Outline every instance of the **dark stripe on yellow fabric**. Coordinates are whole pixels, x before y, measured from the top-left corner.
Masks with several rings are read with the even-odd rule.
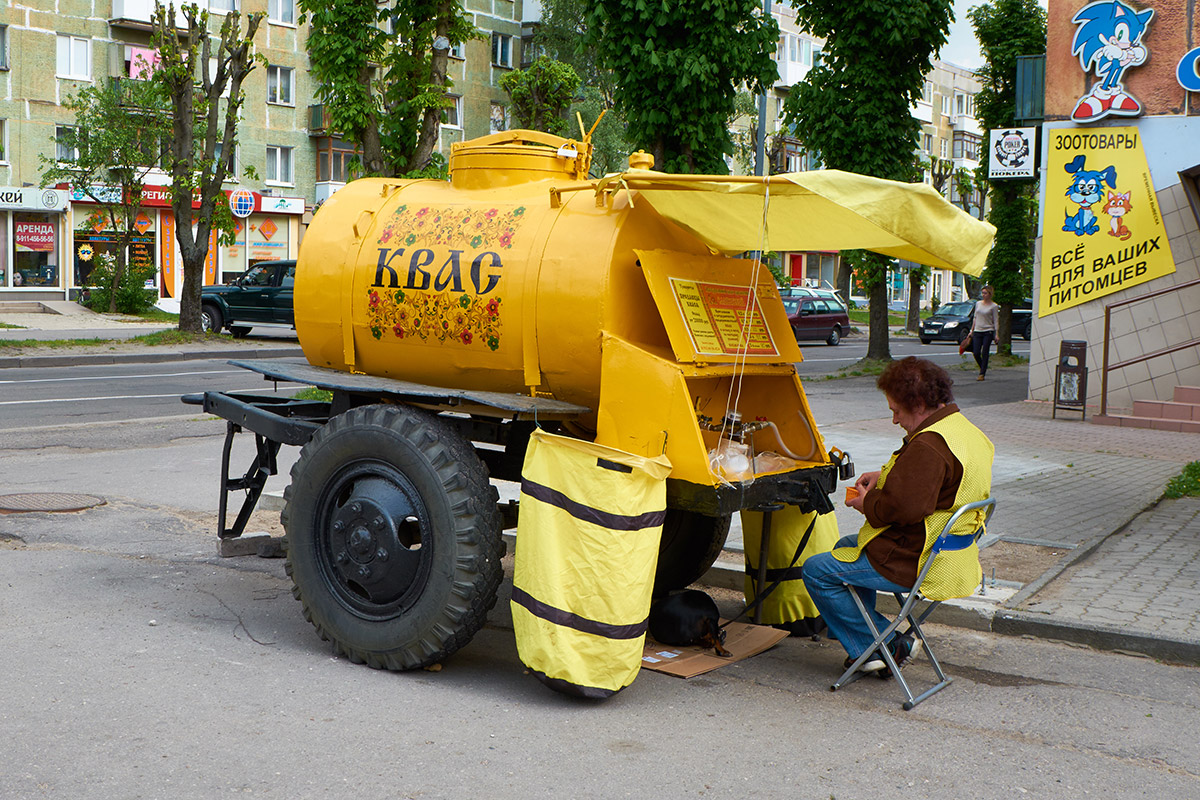
[[[596,509],[577,502],[554,489],[523,478],[521,485],[522,492],[537,500],[565,511],[574,518],[606,528],[619,531],[633,531],[662,525],[665,519],[666,510],[654,511],[632,516],[614,514]]]
[[[768,568],[766,575],[766,580],[774,582],[781,581],[801,580],[802,567],[798,566],[781,569]],[[747,563],[744,569],[745,573],[753,579],[757,580],[758,573],[756,568]]]
[[[512,592],[512,600],[526,609],[535,616],[557,625],[606,638],[621,640],[637,638],[645,633],[648,627],[648,618],[638,623],[629,625],[613,625],[589,619],[544,603],[534,598],[518,587],[514,586]]]

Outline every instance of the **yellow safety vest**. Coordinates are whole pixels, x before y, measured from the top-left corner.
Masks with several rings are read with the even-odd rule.
[[[990,497],[991,475],[995,447],[986,436],[960,413],[954,413],[918,432],[917,436],[930,432],[941,435],[952,453],[963,466],[963,477],[951,508],[937,510],[925,518],[925,542],[918,564],[918,571],[923,568],[933,544],[955,511],[963,505]],[[982,573],[977,546],[973,543],[968,549],[943,552],[928,574],[919,590],[930,600],[943,600],[970,595],[981,581]],[[877,528],[866,522],[859,531],[856,546],[834,549],[831,554],[839,561],[850,562],[857,560],[866,545],[888,526]],[[970,535],[982,525],[986,510],[973,514],[967,513],[957,521],[951,531],[951,535]],[[882,488],[897,457],[894,453],[882,470],[877,486]]]

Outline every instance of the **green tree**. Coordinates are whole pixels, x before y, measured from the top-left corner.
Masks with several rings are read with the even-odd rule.
[[[512,111],[521,127],[551,133],[562,136],[570,136],[572,127],[566,115],[580,83],[579,76],[570,65],[541,56],[526,69],[513,70],[501,77],[499,84],[512,98]]]
[[[380,6],[375,0],[298,0],[302,21],[310,24],[308,43],[312,73],[319,85],[316,98],[324,105],[334,129],[360,149],[363,170],[370,176],[432,176],[444,172],[437,149],[441,121],[450,103],[447,92],[452,83],[446,74],[450,49],[480,35],[457,0],[401,0]]]
[[[986,62],[976,75],[983,86],[976,96],[976,116],[985,131],[1014,125],[1016,110],[1016,60],[1018,56],[1044,54],[1046,47],[1046,12],[1036,0],[991,0],[967,12]],[[998,352],[1011,354],[1011,318],[1013,306],[1023,300],[1031,284],[1034,228],[1037,205],[1037,179],[986,180],[986,167],[980,167],[979,182],[987,186],[990,205],[988,219],[997,229],[995,244],[989,255],[983,277],[991,285],[1000,308],[997,342]]]
[[[654,155],[657,169],[676,172],[726,173],[725,156],[734,152],[728,127],[734,113],[737,87],[747,83],[754,92],[772,84],[778,73],[772,57],[779,29],[773,18],[761,16],[759,0],[703,0],[693,3],[647,2],[643,0],[592,0],[587,13],[587,41],[596,47],[600,63],[617,77],[614,99],[627,118],[630,140]]]
[[[170,108],[171,138],[165,166],[171,177],[171,204],[183,270],[179,330],[201,333],[200,294],[211,233],[215,230],[223,238],[232,234],[234,223],[222,187],[230,175],[231,154],[236,152],[239,117],[244,100],[243,83],[255,67],[254,39],[265,13],[246,15],[246,29],[242,30],[242,15],[236,12],[226,13],[215,38],[209,28],[209,13],[192,2],[181,7],[184,18],[180,28],[173,5],[157,5],[154,14],[154,39],[160,59],[152,78],[166,94]]]
[[[106,80],[84,87],[66,101],[65,106],[75,114],[75,126],[61,128],[56,138],[55,157],[38,154],[43,168],[41,183],[43,187],[64,182],[96,203],[88,219],[89,223],[100,220],[114,233],[116,246],[110,280],[118,287],[126,283],[130,245],[137,234],[136,224],[146,179],[150,171],[159,167],[164,143],[170,132],[166,102],[157,85],[147,80]],[[117,312],[118,291],[107,292],[107,311]],[[59,162],[56,153],[65,151],[75,154],[72,160]]]
[[[591,140],[593,151],[591,174],[596,177],[622,170],[627,166],[627,158],[632,149],[627,137],[627,125],[623,114],[614,107],[615,78],[611,71],[598,64],[597,47],[586,38],[588,0],[542,0],[542,17],[536,28],[532,43],[534,51],[571,66],[580,77],[581,85],[577,97],[568,112],[568,120],[581,118],[588,131],[595,125]]]
[[[785,100],[785,120],[808,150],[819,152],[826,167],[907,182],[917,177],[913,155],[921,128],[908,109],[919,99],[932,56],[945,42],[952,16],[950,0],[911,0],[902,4],[885,0],[793,0],[799,24],[825,41],[821,64],[815,66]],[[847,251],[843,256],[838,286],[849,286],[848,267],[855,270],[868,293],[870,307],[868,359],[890,359],[887,318],[887,278],[893,259],[865,251]]]

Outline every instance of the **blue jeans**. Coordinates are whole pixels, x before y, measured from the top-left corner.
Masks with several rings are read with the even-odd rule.
[[[874,636],[858,609],[845,583],[855,588],[867,609],[872,615],[878,630],[883,630],[891,621],[875,610],[876,591],[905,592],[912,588],[899,585],[883,577],[872,567],[864,552],[853,562],[838,561],[829,553],[822,553],[807,558],[802,569],[802,575],[806,588],[832,635],[836,637],[851,657],[858,658],[873,642]],[[856,546],[857,536],[847,536],[837,541],[835,548]]]

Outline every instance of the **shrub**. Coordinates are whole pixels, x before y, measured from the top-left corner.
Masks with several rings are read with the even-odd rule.
[[[111,254],[103,252],[98,254],[97,263],[88,278],[82,300],[83,304],[93,311],[106,312],[110,309],[110,298],[116,293],[116,311],[125,314],[142,314],[153,306],[157,298],[157,291],[145,288],[146,281],[153,281],[156,272],[153,264],[128,264],[119,286],[114,286],[116,259]]]

